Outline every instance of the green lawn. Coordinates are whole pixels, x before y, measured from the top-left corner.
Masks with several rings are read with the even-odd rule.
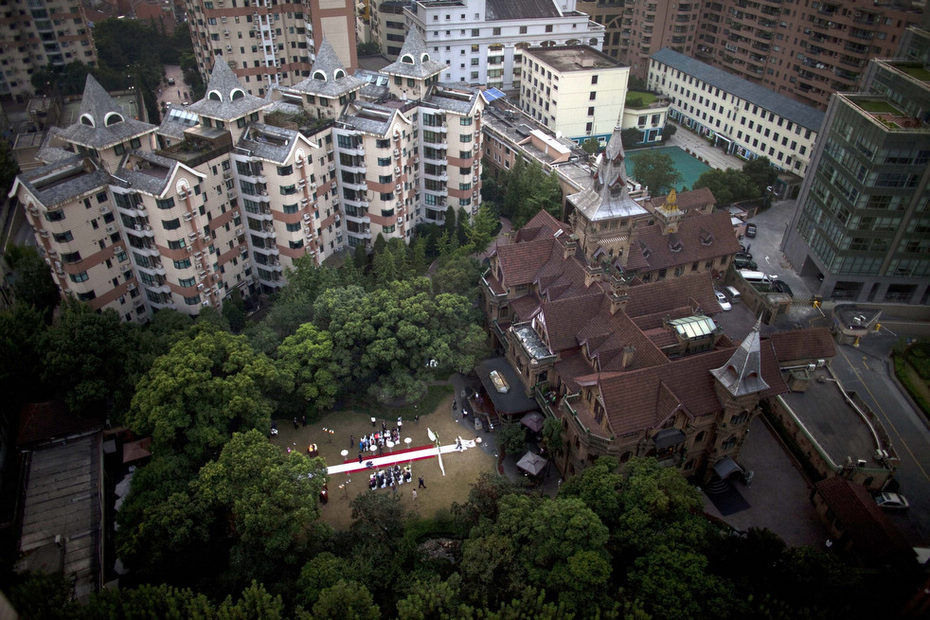
[[[900,111],[895,107],[886,101],[882,100],[856,100],[855,104],[859,107],[867,112],[874,113],[881,113],[900,114]]]
[[[898,69],[919,80],[924,81],[930,81],[930,70],[918,65],[896,65]]]
[[[658,96],[652,93],[641,91],[628,91],[625,102],[627,106],[634,107],[638,107],[640,106],[645,107],[655,102],[658,98]]]

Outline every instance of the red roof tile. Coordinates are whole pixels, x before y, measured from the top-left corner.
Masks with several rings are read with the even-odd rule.
[[[551,238],[560,229],[567,233],[570,231],[570,227],[566,224],[560,221],[544,210],[541,210],[522,227],[517,232],[513,239],[517,242],[522,242],[545,238]]]
[[[716,199],[711,190],[705,187],[693,190],[677,193],[677,204],[680,210],[684,211],[716,204]],[[653,208],[658,208],[665,204],[666,195],[652,197],[651,201]]]
[[[881,510],[865,488],[844,478],[832,477],[815,484],[815,491],[819,493],[857,549],[875,557],[885,557],[892,554],[909,551],[909,546],[904,537]]]
[[[682,218],[678,226],[677,238],[680,242],[680,248],[677,252],[671,249],[669,236],[664,235],[660,223],[635,229],[629,254],[624,265],[625,270],[635,270],[641,262],[636,255],[641,253],[638,248],[644,247],[648,250],[646,258],[649,270],[666,269],[734,254],[741,249],[730,221],[730,215],[724,211],[718,211],[708,215],[695,213]],[[702,239],[711,241],[706,243]]]
[[[529,284],[534,281],[539,270],[549,259],[553,250],[557,248],[555,240],[548,238],[505,245],[498,248],[497,255],[502,274],[502,283],[507,287]]]
[[[669,311],[682,307],[699,307],[708,315],[721,311],[716,300],[711,273],[698,273],[634,286],[629,288],[629,299],[625,311],[630,317],[635,317]]]

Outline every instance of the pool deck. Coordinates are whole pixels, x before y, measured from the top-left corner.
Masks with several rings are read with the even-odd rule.
[[[681,175],[680,180],[673,185],[677,191],[682,191],[686,188],[691,190],[703,173],[708,171],[712,168],[687,152],[681,146],[670,144],[666,144],[643,149],[630,150],[627,156],[626,168],[629,176],[634,178],[635,160],[642,153],[658,151],[668,154],[672,159],[675,167]]]
[[[738,157],[726,154],[722,149],[713,147],[704,139],[679,125],[676,133],[663,146],[677,146],[683,149],[688,150],[707,161],[712,168],[719,169],[733,168],[741,169],[746,162]]]

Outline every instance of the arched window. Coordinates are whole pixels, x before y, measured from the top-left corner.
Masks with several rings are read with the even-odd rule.
[[[412,56],[408,54],[406,54],[401,58],[401,62],[407,64],[414,64],[414,60]]]
[[[85,113],[81,115],[80,120],[81,123],[88,126],[95,127],[95,123],[91,115]]]
[[[322,71],[318,70],[313,73],[313,78],[314,80],[323,81],[327,81],[325,73]]]
[[[213,90],[208,93],[207,98],[211,100],[218,101],[222,101],[222,98],[219,92],[215,90]]]
[[[233,89],[230,94],[230,100],[233,101],[244,97],[244,92],[240,89],[236,88],[238,89]]]
[[[425,62],[424,63],[430,60],[429,54],[425,52],[421,54],[421,62]]]
[[[346,76],[345,70],[341,69],[337,69],[334,73],[334,78],[338,80]]]
[[[108,112],[105,118],[105,125],[109,126],[123,121],[124,119],[122,115],[116,112]]]

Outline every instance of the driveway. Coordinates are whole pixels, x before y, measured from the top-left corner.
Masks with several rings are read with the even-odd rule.
[[[156,92],[160,110],[165,105],[169,103],[179,105],[185,101],[191,101],[190,87],[184,82],[183,73],[179,65],[164,65],[165,79]],[[175,82],[174,86],[168,83],[172,78]]]

